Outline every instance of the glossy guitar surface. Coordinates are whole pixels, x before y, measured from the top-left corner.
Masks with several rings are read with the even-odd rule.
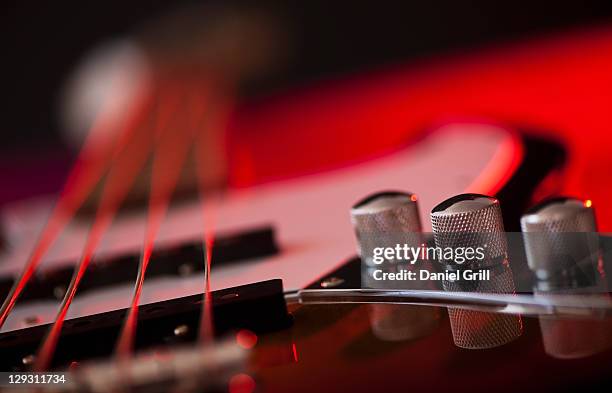
[[[607,206],[609,157],[602,145],[609,143],[606,99],[612,90],[612,32],[604,28],[577,32],[390,71],[348,79],[238,107],[229,123],[229,189],[199,200],[190,198],[171,207],[161,226],[137,308],[133,358],[118,357],[115,345],[126,326],[147,227],[147,212],[140,208],[120,215],[108,229],[69,309],[48,369],[69,372],[73,383],[66,391],[121,391],[126,389],[242,392],[337,391],[514,391],[520,386],[536,391],[608,390],[612,381],[612,304],[606,287],[592,293],[552,293],[532,288],[499,294],[454,293],[441,285],[428,291],[378,292],[364,285],[363,268],[349,214],[352,204],[374,192],[395,190],[417,194],[425,245],[434,242],[429,212],[441,202],[458,194],[485,194],[498,202],[506,232],[518,232],[527,209],[546,197],[568,193],[595,206],[601,247],[600,273],[609,283],[611,209]],[[61,232],[0,330],[0,354],[3,371],[30,372],[50,330],[88,238],[91,220],[81,215]],[[0,257],[0,289],[6,297],[30,254],[52,208],[54,197],[39,196],[3,207],[3,225],[11,246]],[[458,344],[456,315],[481,316],[465,335],[496,334],[488,321],[502,319],[519,321],[518,333],[504,344],[470,350]],[[523,275],[540,280],[526,260],[522,244],[508,251],[515,283]],[[201,210],[205,207],[214,212],[214,233],[218,243],[209,251]],[[212,255],[211,293],[205,294],[204,261]],[[200,333],[206,317],[216,332],[205,341]],[[597,94],[599,105],[584,99]]]

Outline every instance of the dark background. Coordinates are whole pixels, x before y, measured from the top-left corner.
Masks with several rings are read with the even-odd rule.
[[[443,52],[474,49],[480,46],[528,38],[547,33],[586,25],[607,23],[612,15],[612,2],[577,2],[453,1],[386,2],[316,1],[261,1],[258,6],[272,9],[285,17],[293,33],[294,54],[286,68],[258,85],[250,94],[263,94],[344,74],[405,61]],[[60,88],[69,73],[87,51],[97,44],[129,34],[140,23],[186,2],[181,1],[106,1],[57,2],[16,2],[4,4],[0,19],[0,46],[2,53],[0,80],[2,88],[2,141],[0,153],[30,152],[42,149],[52,149],[61,145],[57,115],[57,99]]]

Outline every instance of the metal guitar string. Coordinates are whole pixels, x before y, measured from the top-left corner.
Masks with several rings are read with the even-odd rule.
[[[73,276],[61,304],[55,321],[44,339],[35,361],[34,368],[38,370],[46,370],[51,362],[67,312],[78,288],[80,282],[103,236],[108,229],[140,170],[144,165],[150,153],[152,141],[149,128],[145,122],[141,122],[126,141],[126,146],[113,162],[104,184],[97,211],[87,237],[81,258],[74,271]]]
[[[26,263],[22,272],[15,281],[9,293],[0,308],[0,328],[2,327],[25,287],[34,274],[44,256],[64,228],[73,217],[89,195],[104,175],[117,155],[125,148],[126,143],[134,129],[133,125],[140,122],[142,115],[147,112],[150,102],[146,99],[141,99],[130,114],[118,124],[110,125],[105,113],[101,113],[93,123],[87,138],[69,174],[57,201]],[[113,140],[108,139],[109,129],[115,129],[118,137]]]
[[[199,325],[198,340],[203,343],[211,342],[214,337],[214,332],[211,287],[211,274],[212,252],[214,244],[214,231],[216,216],[216,209],[213,200],[209,209],[204,208],[205,203],[202,197],[201,203],[203,230],[203,247],[204,277],[204,286],[203,297],[200,321]]]
[[[216,221],[218,212],[217,206],[218,200],[213,195],[206,201],[206,164],[204,159],[206,152],[207,139],[206,132],[199,132],[196,138],[195,154],[196,158],[195,162],[202,218],[203,247],[204,251],[204,287],[201,314],[198,335],[198,342],[203,343],[210,343],[214,337],[214,326],[211,289],[211,274],[212,252],[214,246]],[[204,116],[202,124],[197,126],[212,130],[221,130],[225,128],[225,121],[230,105],[225,95],[220,94],[213,100],[207,100],[207,96],[200,100],[195,100],[194,103],[209,102],[207,110],[201,107],[196,112]]]
[[[147,267],[157,233],[169,206],[171,196],[175,188],[195,132],[202,124],[203,104],[200,96],[188,100],[187,106],[194,111],[188,118],[184,119],[179,130],[167,128],[170,117],[185,114],[175,110],[176,102],[167,104],[173,100],[165,100],[165,108],[160,108],[160,102],[153,102],[153,93],[135,108],[124,122],[112,144],[103,144],[99,133],[108,131],[102,118],[92,129],[71,172],[53,213],[20,278],[3,304],[0,325],[4,322],[45,253],[97,184],[106,174],[97,211],[89,231],[81,257],[76,267],[55,319],[38,352],[34,365],[34,370],[46,370],[51,363],[67,313],[96,250],[151,152],[154,141],[150,134],[156,135],[156,147],[154,152],[149,210],[144,243],[130,311],[127,316],[117,347],[118,355],[130,354],[136,324],[138,304]],[[202,199],[205,276],[205,285],[199,341],[207,341],[213,338],[210,286],[210,268],[214,234],[214,214],[209,214]],[[200,194],[204,195],[204,174],[203,161],[197,158]],[[147,122],[151,120],[148,116],[152,112],[156,113],[157,125],[151,134]],[[202,136],[196,145],[198,156],[203,152],[206,141]],[[215,116],[209,116],[215,120],[208,125],[217,126]]]
[[[168,210],[171,198],[179,178],[187,156],[189,143],[192,138],[192,130],[186,125],[179,107],[186,101],[183,93],[175,91],[170,85],[171,93],[162,97],[156,116],[154,131],[156,137],[153,158],[147,220],[142,253],[139,262],[138,270],[130,307],[117,343],[116,351],[119,357],[127,357],[131,354],[137,322],[138,306],[146,272],[154,246],[154,243],[163,220]]]

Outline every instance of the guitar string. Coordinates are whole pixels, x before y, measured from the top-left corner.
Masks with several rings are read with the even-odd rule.
[[[214,337],[214,320],[212,304],[211,277],[212,252],[214,244],[214,233],[213,229],[215,224],[216,214],[215,208],[212,203],[207,210],[202,206],[203,214],[202,212],[203,232],[203,251],[204,275],[204,283],[203,300],[200,315],[201,315],[199,324],[198,341],[202,343],[209,343],[213,341]],[[201,203],[204,207],[204,202]]]
[[[71,303],[76,293],[79,284],[99,244],[135,180],[136,176],[145,163],[151,148],[152,140],[147,123],[151,120],[149,115],[144,122],[139,122],[129,138],[126,138],[126,146],[113,162],[104,184],[101,194],[97,211],[92,224],[79,262],[75,269],[70,283],[61,304],[54,322],[43,341],[35,360],[34,369],[43,371],[47,369],[53,357],[65,318]]]
[[[176,92],[168,99],[164,97],[163,114],[162,118],[158,120],[157,129],[160,134],[156,143],[153,161],[148,209],[148,215],[142,255],[140,261],[130,307],[116,346],[116,355],[121,358],[126,358],[131,355],[137,325],[139,302],[147,269],[157,236],[163,220],[167,213],[172,196],[177,184],[189,152],[190,143],[193,139],[193,128],[186,124],[189,115],[179,110],[185,99],[184,95],[178,97]]]
[[[196,173],[202,214],[203,232],[205,289],[198,337],[200,342],[209,342],[213,340],[212,315],[210,288],[210,271],[212,252],[214,241],[214,233],[216,213],[215,204],[207,205],[204,192],[206,184],[205,178],[206,164],[202,158],[206,153],[206,145],[209,141],[206,126],[217,127],[216,123],[209,121],[215,118],[214,111],[205,111],[208,95],[195,93],[184,107],[191,113],[183,117],[189,120],[187,124],[183,123],[185,132],[179,135],[173,135],[167,129],[165,135],[172,140],[162,141],[154,159],[159,165],[153,167],[148,228],[149,233],[145,238],[145,243],[143,257],[140,264],[133,299],[129,313],[117,344],[116,356],[122,364],[120,370],[128,370],[133,349],[135,333],[138,317],[139,298],[141,293],[147,267],[156,233],[159,228],[163,216],[169,205],[172,192],[180,174],[183,162],[189,151],[188,144],[195,139],[196,144],[195,149],[191,151],[195,156]],[[174,154],[163,154],[171,152],[165,147],[171,144],[175,144]],[[128,381],[131,376],[126,371],[123,376],[124,381]],[[155,186],[156,181],[161,182],[164,186]],[[165,159],[157,158],[165,155]]]
[[[115,215],[134,180],[135,174],[144,163],[148,148],[135,149],[134,146],[147,146],[148,138],[132,138],[129,132],[124,132],[123,139],[122,148],[116,147],[114,154],[107,156],[106,164],[112,162],[111,170],[107,177],[98,211],[92,226],[80,261],[76,268],[55,320],[39,351],[34,369],[43,370],[47,368],[52,359],[67,312],[78,288],[80,282],[106,230],[110,225]],[[214,222],[202,203],[202,208],[204,220],[205,268],[205,301],[203,305],[200,337],[212,337],[212,314],[210,308],[210,267],[213,243],[213,230]],[[102,176],[103,169],[99,168],[99,177],[92,181],[92,185],[80,203],[72,205],[75,213],[95,184]],[[152,248],[153,239],[143,252],[143,260],[148,261]],[[165,208],[158,207],[154,217],[163,217]],[[203,169],[198,167],[200,190],[202,195],[202,177]],[[126,161],[134,165],[127,165],[133,170],[123,171],[117,169],[126,167]],[[100,143],[92,143],[97,149],[97,153],[101,152]],[[150,230],[147,236],[153,238],[156,231]],[[197,143],[198,153],[202,151],[202,143]],[[138,272],[144,278],[146,267]],[[172,176],[168,177],[159,175],[165,178],[166,182],[171,181]],[[140,150],[141,154],[130,154],[135,150]],[[133,131],[134,127],[126,127],[126,131]],[[160,206],[159,202],[155,201],[152,206]],[[133,143],[135,139],[146,143]],[[93,173],[91,169],[84,173]],[[80,173],[74,168],[73,173]],[[157,186],[167,190],[167,185],[163,187]],[[202,160],[196,159],[200,164]],[[141,287],[142,283],[135,285]],[[95,178],[91,174],[90,179]],[[73,179],[77,176],[72,174]]]
[[[226,129],[226,122],[231,105],[227,95],[221,93],[226,90],[220,89],[214,89],[217,93],[214,100],[210,100],[206,111],[197,111],[204,114],[204,132],[197,133],[196,142],[196,172],[198,181],[201,214],[203,243],[204,283],[203,299],[200,314],[198,337],[198,343],[211,343],[214,339],[214,326],[213,303],[211,288],[211,272],[216,223],[218,216],[218,203],[223,194],[211,195],[207,198],[206,191],[207,155],[210,151],[207,147],[208,140],[207,135],[214,135]],[[196,104],[203,101],[197,99]]]
[[[107,113],[101,113],[94,121],[85,142],[78,155],[49,218],[43,228],[21,273],[14,282],[0,309],[0,328],[2,328],[19,297],[34,274],[43,258],[64,228],[70,221],[108,170],[113,160],[123,149],[134,127],[132,125],[139,122],[142,115],[148,111],[149,102],[145,99],[140,99],[131,113],[118,124],[110,124]],[[113,140],[108,135],[120,135]],[[108,132],[114,128],[117,132]]]

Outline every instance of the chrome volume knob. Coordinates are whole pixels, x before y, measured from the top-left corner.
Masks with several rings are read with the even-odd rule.
[[[421,225],[418,208],[416,195],[411,193],[392,191],[386,191],[373,194],[357,202],[351,209],[351,219],[358,243],[358,252],[364,262],[371,267],[377,265],[373,259],[373,248],[392,247],[398,244],[405,244],[416,247],[422,243]]]
[[[470,280],[460,279],[443,281],[444,290],[453,292],[460,291],[466,292],[513,294],[515,289],[512,274],[507,255],[507,248],[499,200],[488,196],[476,194],[461,194],[446,200],[434,207],[431,213],[432,225],[436,247],[446,250],[453,250],[450,255],[457,255],[458,250],[470,248],[482,250],[482,258],[475,258],[464,263],[457,263],[451,258],[442,258],[442,262],[446,269],[456,272],[459,277],[464,277],[461,273],[467,270],[487,271],[486,279]],[[469,349],[491,348],[505,344],[519,337],[522,332],[522,321],[518,316],[489,313],[450,307],[448,309],[454,341],[457,346]]]
[[[522,216],[521,221],[526,254],[529,267],[535,274],[538,281],[537,285],[540,290],[556,290],[584,288],[598,285],[599,278],[598,269],[600,262],[599,236],[591,201],[564,197],[547,200],[533,207]]]

